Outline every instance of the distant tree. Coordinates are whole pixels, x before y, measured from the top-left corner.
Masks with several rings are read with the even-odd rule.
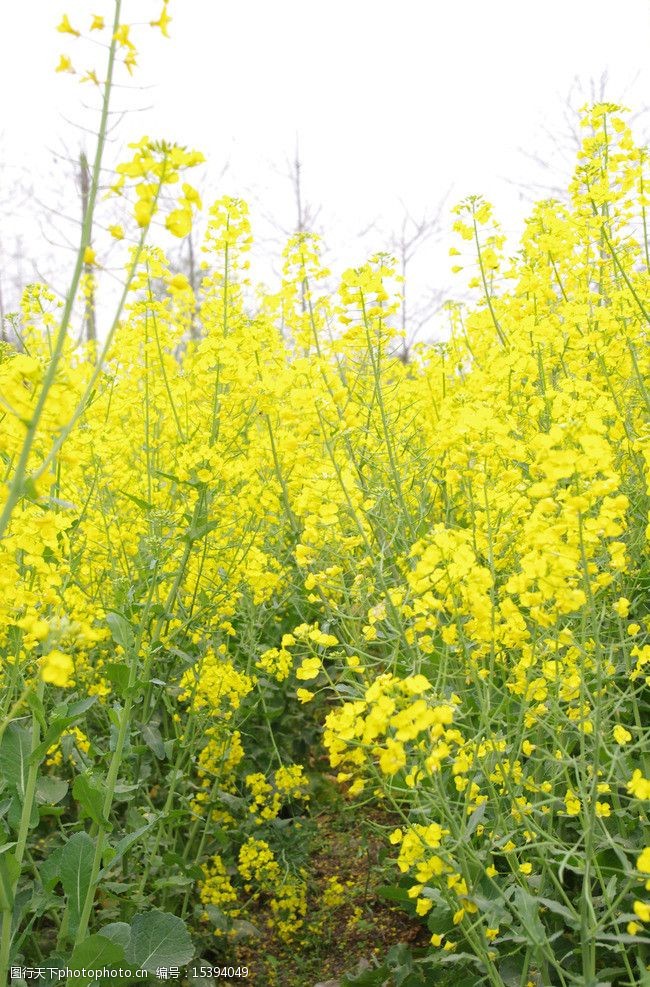
[[[390,248],[397,258],[402,279],[402,298],[400,320],[403,339],[400,357],[404,362],[408,362],[412,346],[426,324],[443,306],[447,292],[442,287],[430,288],[411,305],[409,273],[411,262],[427,242],[440,238],[442,230],[442,214],[446,197],[438,203],[433,213],[422,215],[418,218],[414,217],[402,202],[403,214],[401,226],[398,231],[392,233],[390,239]]]
[[[577,154],[581,147],[585,134],[580,122],[583,107],[603,102],[626,105],[626,97],[636,80],[638,74],[621,90],[614,90],[607,71],[603,71],[597,78],[591,77],[587,80],[575,76],[568,93],[561,99],[558,113],[559,119],[540,128],[540,146],[529,148],[518,147],[519,152],[537,169],[537,179],[523,183],[508,181],[518,188],[522,199],[533,201],[543,198],[567,199],[568,180],[574,169]],[[645,104],[634,109],[629,120],[636,125],[639,143],[647,142],[649,133],[650,105]]]
[[[194,294],[198,294],[202,278],[202,271],[200,259],[201,246],[204,233],[204,226],[198,222],[193,224],[192,228],[189,234],[167,252],[170,270],[174,273],[182,274],[186,276]],[[230,167],[230,162],[226,160],[217,176],[209,178],[200,190],[202,201],[206,207],[222,194],[219,186]],[[190,339],[197,340],[201,337],[201,332],[197,309],[192,314],[190,326]]]
[[[285,216],[279,216],[264,209],[262,211],[263,217],[276,234],[260,241],[276,248],[282,247],[288,238],[296,233],[305,232],[319,233],[319,218],[321,214],[321,206],[315,206],[307,197],[304,174],[305,168],[304,160],[301,155],[299,138],[296,134],[294,151],[291,156],[286,158],[283,169],[273,168],[288,185],[293,203],[293,210],[287,212]]]
[[[95,280],[93,264],[87,259],[84,263],[84,271],[86,278],[86,293],[84,311],[85,339],[89,343],[96,343],[97,339]],[[88,200],[90,188],[90,170],[85,152],[81,150],[79,157],[79,187],[81,203],[81,221],[82,223],[88,209]],[[92,252],[92,233],[89,246]]]
[[[10,163],[4,148],[0,146],[0,210],[4,218],[0,233],[0,341],[20,344],[15,329],[16,321],[15,314],[19,308],[22,292],[26,284],[35,278],[35,269],[27,261],[24,245],[25,215],[32,196],[32,187],[26,172]]]

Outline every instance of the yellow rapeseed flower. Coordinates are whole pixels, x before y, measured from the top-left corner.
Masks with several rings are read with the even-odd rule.
[[[122,47],[134,48],[129,36],[130,32],[130,25],[120,24],[113,36],[113,40],[117,41]]]
[[[304,659],[296,671],[296,677],[302,681],[306,681],[317,678],[322,667],[322,663],[319,657],[312,657]]]
[[[644,777],[640,769],[635,769],[631,779],[627,783],[626,787],[629,794],[638,799],[643,800],[650,800],[650,780]]]
[[[65,72],[74,73],[74,69],[72,65],[71,60],[69,56],[61,54],[59,62],[55,70],[57,72]]]
[[[638,857],[636,863],[636,869],[640,872],[646,874],[650,874],[650,847],[646,847]]]
[[[632,734],[620,724],[617,724],[613,730],[613,736],[615,741],[620,745],[624,745],[630,742],[632,738]]]
[[[169,34],[167,29],[172,18],[168,15],[167,8],[167,4],[165,1],[160,15],[158,19],[150,22],[150,26],[159,27],[163,36],[169,38]]]
[[[80,32],[72,27],[69,21],[68,15],[64,14],[60,23],[57,27],[57,31],[63,33],[67,33],[72,35],[78,37],[80,36]]]
[[[579,815],[581,808],[581,802],[577,795],[570,789],[566,792],[564,800],[566,809],[566,813],[571,816]]]
[[[189,208],[174,209],[166,218],[165,223],[166,228],[175,236],[182,239],[190,233],[192,226],[192,214]]]
[[[74,666],[71,656],[59,650],[55,649],[42,656],[40,673],[42,679],[46,682],[61,687],[66,687],[73,684]]]

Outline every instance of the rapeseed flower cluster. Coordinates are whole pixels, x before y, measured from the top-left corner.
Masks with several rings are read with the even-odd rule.
[[[81,735],[59,710],[62,743],[48,744],[47,772],[82,770],[65,752],[75,744],[98,771],[109,744],[93,744],[94,732],[119,733],[121,712],[132,699],[138,734],[120,741],[133,786],[173,755],[181,797],[173,811],[186,836],[166,858],[195,878],[208,924],[218,908],[232,922],[259,906],[286,940],[306,929],[308,874],[301,859],[290,865],[277,833],[292,833],[297,846],[313,762],[303,755],[319,737],[347,795],[375,799],[402,821],[390,838],[401,899],[428,927],[433,949],[475,956],[479,976],[497,984],[499,958],[514,956],[535,982],[552,982],[551,970],[595,979],[597,970],[641,956],[648,916],[647,804],[650,788],[645,739],[649,675],[650,385],[647,162],[618,109],[603,105],[586,113],[586,138],[567,202],[538,202],[512,259],[488,203],[472,197],[458,208],[456,263],[479,294],[471,306],[450,306],[451,337],[443,344],[417,346],[409,364],[398,359],[396,264],[383,254],[346,273],[333,293],[317,237],[299,233],[286,246],[280,291],[252,293],[248,265],[252,234],[246,203],[226,196],[209,207],[201,281],[195,289],[154,246],[133,249],[123,317],[100,363],[67,340],[55,365],[49,342],[62,314],[53,294],[35,285],[25,292],[22,315],[25,350],[0,349],[0,509],[9,504],[0,546],[0,672],[9,702],[57,709],[70,689],[96,699]],[[172,235],[186,236],[202,203],[184,172],[201,161],[195,152],[143,138],[119,172],[114,192],[130,202],[125,223],[144,233],[160,210]],[[116,41],[125,59],[132,51],[129,30],[119,27]],[[163,880],[163,855],[145,873]],[[196,853],[203,877],[186,869]],[[77,825],[75,801],[63,809]],[[166,5],[157,26],[166,33]]]

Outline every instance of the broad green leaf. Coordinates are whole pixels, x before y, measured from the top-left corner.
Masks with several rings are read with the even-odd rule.
[[[35,691],[31,690],[27,694],[25,698],[26,703],[29,707],[33,711],[39,722],[40,727],[44,732],[47,728],[47,725],[44,706],[42,701]]]
[[[124,949],[128,946],[131,932],[130,926],[124,922],[115,922],[104,926],[100,931],[100,935],[109,939]]]
[[[0,857],[0,910],[5,911],[11,911],[13,907],[13,887],[20,874],[20,866],[16,861],[13,855],[4,852]]]
[[[45,776],[39,778],[37,782],[36,793],[37,803],[48,805],[54,805],[61,801],[65,796],[69,787],[67,782],[60,779]]]
[[[76,702],[69,707],[65,704],[60,705],[54,712],[51,724],[46,732],[42,741],[34,750],[29,758],[29,764],[40,762],[51,746],[55,744],[63,732],[80,719],[97,700],[95,695]]]
[[[487,806],[487,803],[480,803],[477,807],[471,814],[467,822],[465,833],[465,839],[468,839],[482,820],[485,814]]]
[[[10,827],[17,832],[21,824],[23,806],[21,797],[17,793],[12,799],[8,812],[7,821]],[[29,823],[29,828],[33,829],[38,826],[40,818],[38,808],[34,800],[31,807]]]
[[[206,912],[215,929],[223,933],[227,932],[231,925],[231,920],[222,909],[214,905],[208,904],[206,907]]]
[[[87,712],[97,701],[97,696],[88,696],[75,702],[68,707],[67,715],[72,716],[76,718]]]
[[[242,939],[253,938],[258,938],[262,936],[262,932],[253,924],[246,920],[235,919],[232,923],[232,932],[234,941],[238,941]]]
[[[132,626],[121,614],[112,611],[106,614],[106,620],[116,643],[122,646],[127,654],[132,650],[134,642],[134,636]]]
[[[189,962],[194,953],[194,948],[185,924],[181,919],[169,913],[155,910],[144,914],[136,915],[131,922],[131,936],[126,955],[127,961],[136,967],[154,973],[157,967],[184,966]]]
[[[363,960],[358,964],[356,972],[345,974],[341,981],[341,987],[383,987],[387,982],[391,972],[385,963],[378,967],[370,967],[367,961]]]
[[[7,727],[0,743],[0,773],[9,783],[14,784],[22,802],[25,792],[31,748],[31,730],[14,719]]]
[[[89,937],[76,946],[67,965],[73,970],[97,971],[105,967],[109,969],[124,962],[124,949],[120,944],[101,934],[96,934]],[[86,987],[90,984],[114,983],[116,979],[109,976],[105,977],[96,977],[88,974],[68,977],[67,982],[67,987]]]
[[[158,728],[150,723],[145,724],[140,724],[140,729],[143,741],[159,760],[163,760],[166,756],[166,753],[161,734]]]
[[[86,774],[81,774],[76,777],[72,790],[72,794],[82,809],[84,814],[88,816],[99,825],[105,828],[111,828],[103,814],[104,792],[97,782]]]
[[[44,860],[39,865],[39,876],[45,890],[52,891],[61,878],[61,858],[63,850],[63,846],[58,846],[46,856]]]
[[[68,899],[70,919],[70,930],[72,934],[76,931],[83,906],[90,884],[91,871],[95,848],[95,841],[84,832],[77,832],[66,843],[61,854],[61,879],[65,893]]]
[[[505,987],[520,987],[521,981],[521,960],[508,957],[499,964],[498,969],[499,975],[504,983]]]
[[[521,887],[517,887],[514,894],[514,905],[513,912],[520,922],[526,939],[531,945],[540,946],[546,941],[546,933],[543,925],[539,917],[539,905],[538,900]]]
[[[30,913],[30,917],[35,917],[38,912],[38,906],[39,896],[38,891],[35,895],[33,887],[24,887],[16,890],[14,901],[12,919],[12,926],[14,933],[21,927],[28,912]]]
[[[538,903],[552,912],[564,918],[569,928],[577,929],[581,923],[579,917],[568,908],[555,900],[543,897],[538,897]]]
[[[113,684],[120,695],[124,696],[128,687],[130,673],[129,668],[126,664],[118,662],[110,662],[103,670],[109,681]]]
[[[237,810],[244,804],[244,800],[240,796],[235,796],[228,792],[219,789],[215,794],[218,799],[230,809]]]
[[[391,885],[389,886],[382,886],[378,888],[377,892],[380,897],[385,900],[399,903],[412,901],[408,894],[406,889]]]
[[[150,821],[150,822],[122,838],[112,850],[112,854],[107,866],[100,873],[99,878],[105,876],[109,869],[113,867],[135,843],[139,840],[141,836],[155,825],[159,821],[157,817]]]

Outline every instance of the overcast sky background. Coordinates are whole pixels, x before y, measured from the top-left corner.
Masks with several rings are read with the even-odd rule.
[[[609,98],[622,99],[635,110],[649,103],[650,2],[642,0],[556,0],[526,4],[518,0],[400,0],[329,0],[328,4],[297,0],[170,0],[170,40],[145,24],[160,12],[159,0],[123,0],[123,22],[143,22],[131,32],[140,52],[139,67],[132,80],[122,72],[118,81],[133,87],[117,90],[114,105],[132,109],[119,128],[120,143],[143,136],[165,137],[202,150],[208,159],[203,182],[214,196],[229,193],[248,197],[263,253],[279,252],[270,218],[289,230],[295,223],[295,205],[287,170],[299,139],[305,200],[321,209],[316,226],[324,233],[334,270],[362,262],[368,253],[385,247],[407,209],[416,217],[433,212],[447,191],[449,207],[471,192],[489,197],[514,245],[528,207],[518,186],[544,181],[544,174],[521,153],[522,148],[547,156],[552,167],[548,182],[565,180],[567,164],[544,136],[544,129],[562,131],[562,103],[577,76],[586,88],[605,71],[609,73]],[[0,42],[0,144],[3,282],[15,273],[6,257],[16,230],[22,231],[24,252],[37,258],[44,275],[54,262],[35,225],[34,201],[22,203],[14,185],[27,176],[35,188],[77,210],[72,186],[66,191],[64,166],[53,164],[51,151],[92,149],[92,141],[64,119],[93,128],[93,118],[80,104],[97,102],[91,85],[53,71],[62,52],[70,55],[77,70],[103,69],[104,49],[55,31],[64,11],[86,33],[93,13],[111,15],[112,4],[104,0],[14,0],[3,3]],[[446,251],[453,241],[445,234],[443,246],[423,246],[413,270],[413,294],[453,283]],[[273,278],[273,264],[260,258],[257,270],[266,281]]]

